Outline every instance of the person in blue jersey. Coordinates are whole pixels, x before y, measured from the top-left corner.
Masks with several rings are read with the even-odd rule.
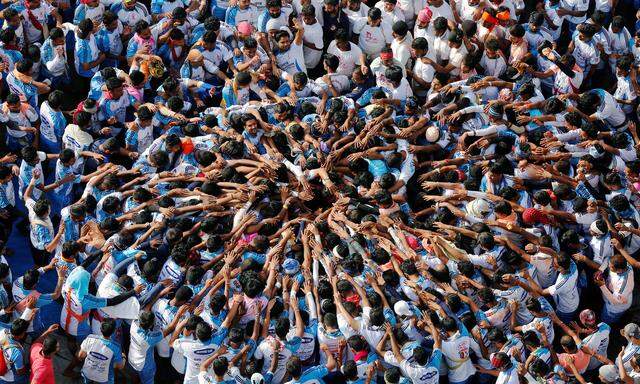
[[[153,36],[149,27],[149,23],[144,20],[140,20],[135,24],[134,35],[129,41],[126,51],[126,57],[128,62],[131,63],[135,54],[137,53],[152,54],[156,54],[156,40]]]
[[[124,366],[124,355],[119,344],[113,341],[112,338],[116,330],[116,322],[112,319],[105,319],[101,325],[101,335],[91,335],[84,340],[80,347],[77,358],[83,361],[82,375],[85,380],[102,384],[106,383],[110,384],[114,383],[115,369],[122,369]]]
[[[123,55],[124,43],[131,35],[131,28],[122,24],[115,13],[110,10],[105,10],[102,21],[104,28],[100,28],[95,35],[97,45],[100,51],[106,54],[106,60],[100,65],[103,67],[117,67],[121,64],[126,63],[126,57]]]
[[[154,330],[155,319],[153,313],[148,311],[141,312],[139,319],[134,320],[131,325],[131,344],[129,349],[128,360],[129,365],[139,377],[141,383],[146,384],[154,383],[154,377],[156,369],[154,354],[155,346],[165,337],[172,334],[182,315],[189,308],[184,304],[178,311],[176,315],[168,326],[161,331]]]
[[[41,122],[39,131],[40,135],[40,144],[45,152],[50,153],[59,153],[62,146],[62,136],[67,125],[67,121],[62,111],[62,106],[64,99],[64,93],[58,89],[49,94],[48,99],[41,104],[40,109],[40,120]]]
[[[294,24],[296,31],[295,35],[293,36],[286,30],[282,30],[276,33],[275,39],[277,49],[273,51],[277,65],[283,72],[293,75],[299,72],[306,72],[306,67],[304,59],[303,46],[304,29],[301,23],[294,20]]]
[[[321,384],[325,382],[323,379],[324,378],[337,367],[337,363],[327,345],[325,344],[320,344],[320,350],[326,357],[326,364],[312,367],[303,370],[301,360],[295,356],[289,359],[286,365],[286,369],[287,373],[291,379],[286,384],[299,384],[312,383]]]
[[[85,19],[89,19],[93,21],[97,24],[101,23],[103,21],[103,17],[105,10],[105,5],[99,1],[95,0],[81,0],[80,4],[76,8],[74,13],[73,22],[74,24],[78,24]]]
[[[258,12],[255,6],[251,4],[251,0],[239,0],[236,5],[227,8],[225,18],[226,23],[232,26],[236,26],[242,22],[247,22],[255,26],[258,16]]]
[[[89,83],[91,78],[99,69],[100,64],[106,59],[106,55],[99,50],[94,34],[94,26],[92,20],[88,19],[84,19],[79,23],[78,28],[75,34],[75,69],[78,75],[82,89],[86,89]]]
[[[442,360],[441,339],[437,329],[434,326],[430,319],[426,318],[427,326],[426,328],[433,338],[433,350],[430,358],[425,347],[419,346],[414,348],[410,357],[405,357],[402,352],[390,324],[386,327],[391,347],[391,351],[387,351],[383,357],[385,362],[399,367],[403,375],[416,384],[420,383],[424,384],[439,383],[439,368]]]

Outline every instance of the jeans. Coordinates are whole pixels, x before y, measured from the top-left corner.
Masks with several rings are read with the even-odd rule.
[[[601,315],[601,321],[610,325],[618,323],[624,314],[626,312],[613,312],[609,309],[608,309],[606,304],[605,304],[602,310]]]
[[[574,320],[576,313],[576,311],[571,312],[567,313],[556,310],[556,313],[559,319],[561,320],[566,324],[567,324]]]

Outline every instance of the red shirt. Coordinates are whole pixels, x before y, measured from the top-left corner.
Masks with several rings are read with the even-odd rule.
[[[41,353],[43,346],[42,342],[37,342],[32,345],[30,352],[30,357],[31,371],[30,382],[42,384],[55,384],[54,372],[52,359],[46,357]]]

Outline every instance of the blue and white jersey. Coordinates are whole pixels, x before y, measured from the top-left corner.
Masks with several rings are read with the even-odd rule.
[[[80,184],[82,172],[76,165],[76,164],[69,166],[64,165],[60,160],[56,160],[55,177],[57,182],[70,175],[74,175],[74,179],[70,182],[66,182],[55,189],[55,199],[61,203],[57,210],[62,209],[73,202],[73,198],[72,193],[74,184]],[[65,240],[67,237],[67,232],[65,232]],[[78,237],[73,240],[79,239],[79,231]]]
[[[8,65],[8,72],[14,71],[13,70],[16,62],[17,62],[23,59],[23,57],[22,53],[16,50],[10,49],[5,48],[7,47],[4,47],[0,48],[0,56],[2,56],[3,60],[3,61],[7,61]]]
[[[65,75],[67,72],[67,64],[66,49],[65,45],[55,46],[50,38],[47,38],[40,48],[41,54],[41,60],[52,77],[57,77]]]
[[[16,381],[18,377],[17,371],[25,368],[25,352],[20,342],[14,339],[11,335],[9,329],[2,329],[0,332],[0,336],[5,340],[6,346],[3,347],[1,351],[3,354],[7,367],[7,371],[4,376],[0,376],[0,380],[8,383]]]
[[[96,335],[90,335],[81,343],[80,350],[86,353],[86,357],[82,369],[82,376],[89,381],[100,383],[107,383],[112,384],[114,381],[114,364],[122,363],[122,351],[120,345],[115,342]]]
[[[49,16],[55,8],[52,5],[45,1],[40,3],[40,5],[37,9],[28,10],[23,2],[18,2],[11,5],[21,16],[25,34],[26,42],[28,43],[43,42],[43,29],[42,25],[46,23]],[[36,27],[32,21],[32,18],[40,24],[40,29]]]
[[[579,276],[576,264],[572,260],[571,263],[570,270],[565,274],[559,273],[555,283],[546,290],[553,296],[558,311],[565,313],[571,313],[577,309],[580,300],[577,286],[578,276]]]
[[[140,327],[138,318],[132,322],[130,333],[131,341],[128,356],[128,361],[132,368],[137,371],[142,371],[147,366],[155,366],[154,353],[154,347],[163,339],[163,335],[161,331],[153,330],[145,330]]]
[[[100,51],[97,45],[96,40],[93,34],[86,39],[80,39],[76,33],[75,46],[75,57],[74,62],[77,73],[81,76],[91,78],[97,71],[98,73],[99,65],[86,70],[83,68],[83,64],[92,62],[98,59]]]
[[[236,26],[240,23],[244,21],[248,22],[255,27],[257,24],[258,14],[259,14],[257,9],[254,5],[250,5],[244,9],[240,9],[239,5],[227,8],[225,16],[225,22],[232,26]]]
[[[189,2],[182,0],[151,0],[151,14],[156,15],[170,13],[176,8],[181,7],[186,9],[189,5]]]
[[[56,111],[51,108],[48,101],[44,101],[40,107],[40,118],[41,122],[40,129],[40,142],[46,153],[59,153],[62,146],[62,136],[67,125],[67,122],[61,110]]]
[[[264,359],[262,373],[266,374],[275,353],[278,353],[278,365],[274,373],[274,378],[275,382],[282,382],[283,379],[286,372],[286,361],[297,352],[301,342],[301,338],[297,337],[294,337],[284,343],[279,339],[274,336],[269,336],[259,344],[254,355],[258,359]],[[276,352],[273,347],[274,345],[278,345],[278,349]]]
[[[141,153],[145,151],[152,144],[154,139],[153,132],[154,128],[153,123],[146,127],[142,127],[137,117],[133,123],[137,129],[127,129],[125,136],[125,142],[127,149]]]
[[[599,354],[606,356],[610,338],[611,327],[607,324],[602,322],[597,325],[597,329],[591,334],[583,338],[581,344],[588,347],[592,350]],[[593,357],[592,356],[587,369],[588,370],[594,369],[598,367],[603,364]]]
[[[11,72],[7,76],[6,81],[9,88],[11,92],[23,97],[33,108],[37,108],[38,104],[38,94],[37,89],[34,85],[25,83],[20,80]]]
[[[306,65],[305,65],[303,48],[302,44],[299,45],[294,42],[292,42],[289,49],[286,51],[281,51],[277,49],[274,50],[274,53],[278,67],[289,74],[293,75],[299,72],[306,72]]]
[[[26,188],[29,184],[33,176],[32,173],[34,169],[37,169],[40,173],[39,179],[36,183],[36,185],[41,184],[39,185],[44,185],[44,174],[43,176],[41,161],[44,161],[46,158],[46,153],[38,151],[38,155],[39,159],[38,163],[34,166],[29,165],[26,161],[22,160],[20,167],[18,183],[19,185],[19,195],[24,197],[24,192]],[[42,192],[39,188],[34,188],[32,192],[32,198],[36,200],[42,196]]]
[[[218,350],[228,332],[228,328],[221,328],[211,339],[205,342],[198,340],[190,340],[185,338],[177,340],[173,343],[174,352],[177,351],[185,356],[187,363],[184,381],[185,384],[197,384],[201,364]]]
[[[276,18],[273,18],[269,13],[267,8],[259,15],[257,28],[258,32],[267,33],[267,24],[272,21],[269,26],[274,29],[279,29],[282,27],[288,26],[289,15],[291,14],[293,10],[291,7],[282,6],[280,15]]]
[[[317,365],[319,366],[312,367],[304,371],[301,376],[297,380],[293,379],[285,383],[287,384],[324,384],[322,378],[328,375],[329,371],[326,366],[322,365]]]
[[[220,41],[216,41],[215,47],[211,50],[206,50],[204,46],[200,46],[196,47],[202,54],[205,60],[213,64],[215,67],[220,68],[224,63],[228,63],[233,57],[233,50],[230,46],[225,43]],[[206,78],[210,78],[214,76],[212,74]]]
[[[134,8],[130,9],[124,7],[123,2],[117,2],[112,5],[111,10],[116,14],[123,25],[128,26],[134,29],[137,22],[141,20],[144,20],[151,24],[151,18],[147,9],[145,5],[139,2],[135,4]]]
[[[439,381],[439,369],[442,359],[442,353],[440,349],[434,349],[429,361],[426,365],[422,366],[407,359],[403,360],[400,364],[400,369],[403,375],[412,381],[413,384],[437,384]]]
[[[168,326],[176,315],[178,310],[178,307],[171,305],[169,299],[161,298],[153,305],[152,310],[155,316],[155,329],[162,331]],[[170,357],[171,353],[169,343],[171,336],[169,335],[156,345],[159,356],[166,358]]]
[[[6,183],[0,183],[0,209],[4,209],[10,206],[15,207],[16,200],[15,199],[15,192],[13,184],[13,180],[11,180]]]
[[[78,25],[81,21],[85,19],[89,19],[95,22],[101,23],[105,9],[105,5],[99,2],[96,7],[90,7],[89,5],[81,3],[76,7],[74,14],[73,24]]]
[[[69,334],[75,336],[88,336],[91,332],[91,328],[89,320],[89,315],[91,310],[105,307],[107,304],[107,299],[88,294],[85,295],[80,299],[72,288],[67,288],[61,293],[64,300],[63,308],[61,312],[60,321],[61,327]]]
[[[103,92],[103,94],[99,101],[99,115],[101,120],[107,120],[111,118],[111,117],[115,117],[119,123],[124,124],[126,119],[126,109],[132,105],[131,99],[125,91],[119,99],[107,98]],[[114,131],[118,131],[112,133],[116,134],[120,131],[119,127],[114,129]]]
[[[96,42],[100,51],[114,55],[121,55],[123,51],[123,45],[121,37],[123,30],[123,24],[119,19],[117,22],[117,27],[112,31],[106,28],[102,28],[95,34]]]

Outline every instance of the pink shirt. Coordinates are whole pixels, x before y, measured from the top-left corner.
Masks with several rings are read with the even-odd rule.
[[[43,346],[42,342],[37,342],[32,345],[30,352],[30,359],[31,371],[30,382],[42,384],[55,384],[55,380],[52,359],[46,357],[41,353]]]

